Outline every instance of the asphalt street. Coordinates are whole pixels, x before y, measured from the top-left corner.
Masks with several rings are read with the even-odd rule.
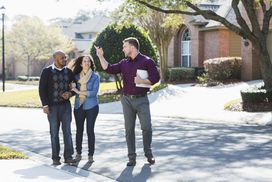
[[[59,168],[75,174],[82,175],[86,178],[91,178],[91,174],[102,176],[101,181],[105,179],[116,181],[216,181],[272,181],[272,134],[271,136],[272,127],[267,125],[224,123],[216,123],[214,122],[162,117],[153,117],[153,152],[156,158],[156,164],[151,166],[147,162],[144,156],[142,148],[142,140],[140,126],[138,121],[136,127],[137,163],[135,167],[126,167],[127,155],[123,122],[123,116],[119,114],[99,114],[95,127],[96,139],[96,149],[94,157],[95,162],[91,165],[87,163],[87,138],[85,134],[83,145],[83,159],[75,166],[71,166],[61,165]],[[15,146],[23,150],[31,152],[42,158],[48,159],[46,165],[50,165],[50,161],[51,150],[47,119],[40,109],[1,108],[0,111],[2,127],[0,127],[0,143],[6,144],[10,146]],[[73,138],[75,141],[75,124],[73,120],[72,127]],[[85,171],[90,173],[81,173]]]

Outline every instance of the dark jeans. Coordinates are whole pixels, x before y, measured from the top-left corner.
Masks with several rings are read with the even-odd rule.
[[[52,159],[55,160],[59,160],[60,158],[59,154],[60,152],[59,132],[60,124],[61,124],[63,134],[64,146],[64,160],[72,158],[73,152],[73,145],[71,131],[71,123],[72,119],[71,110],[71,106],[70,102],[67,102],[67,103],[59,105],[49,106],[49,110],[48,119],[50,127],[51,142],[52,152]]]
[[[121,99],[123,110],[125,122],[126,138],[127,145],[128,149],[128,155],[129,159],[134,160],[136,159],[135,144],[135,127],[136,115],[138,116],[140,123],[142,132],[143,140],[144,152],[147,157],[151,155],[152,153],[151,147],[152,137],[152,128],[150,110],[148,97],[147,96],[136,98],[130,98],[124,95]]]
[[[87,120],[86,125],[87,125],[88,145],[88,154],[89,156],[93,156],[95,148],[95,135],[94,130],[95,122],[99,111],[99,107],[98,105],[88,110],[84,110],[82,106],[80,108],[76,109],[74,109],[74,113],[76,124],[77,129],[76,130],[76,150],[78,154],[81,154],[82,152],[82,143],[84,127],[84,123],[85,119]]]

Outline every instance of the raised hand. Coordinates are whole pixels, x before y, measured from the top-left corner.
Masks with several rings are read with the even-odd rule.
[[[104,53],[103,49],[102,48],[98,46],[94,46],[96,50],[96,53],[98,57],[103,57]]]

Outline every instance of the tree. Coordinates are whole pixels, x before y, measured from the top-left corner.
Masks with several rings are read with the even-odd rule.
[[[91,17],[91,11],[85,10],[79,10],[75,18],[74,17],[74,22],[81,22],[79,23],[89,20]]]
[[[168,14],[181,14],[194,16],[199,15],[203,16],[206,19],[213,20],[221,23],[229,29],[245,39],[249,40],[256,51],[257,54],[262,76],[264,81],[264,88],[272,88],[272,64],[270,56],[268,50],[267,44],[269,29],[272,13],[272,0],[232,0],[231,5],[234,11],[238,25],[232,23],[223,17],[210,10],[204,10],[199,8],[196,4],[191,1],[187,0],[178,1],[174,0],[156,0],[161,4],[153,4],[154,0],[153,1],[141,0],[133,0],[154,10]],[[177,5],[183,5],[188,6],[189,10],[179,8]]]
[[[125,25],[131,22],[136,22],[147,31],[151,38],[154,42],[157,47],[159,53],[160,61],[160,70],[161,80],[163,83],[166,79],[166,73],[168,66],[168,49],[170,42],[174,36],[179,30],[182,23],[182,17],[179,15],[171,15],[152,10],[143,5],[137,3],[133,0],[127,0],[114,12],[115,18],[120,25]]]
[[[54,50],[61,49],[66,52],[73,50],[73,45],[71,41],[62,34],[60,29],[49,25],[45,25],[41,20],[36,17],[31,17],[23,16],[18,18],[17,18],[16,22],[12,25],[11,30],[7,34],[7,46],[8,52],[7,50],[8,57],[14,57],[15,60],[22,61],[27,67],[27,75],[30,76],[31,72],[30,73],[32,63],[35,61],[47,60],[51,57]]]
[[[112,64],[119,62],[120,60],[124,58],[124,54],[122,50],[123,46],[123,42],[122,41],[126,38],[131,37],[135,37],[139,40],[140,44],[140,51],[144,54],[148,55],[150,57],[156,62],[157,60],[156,52],[154,46],[151,41],[147,34],[144,30],[133,25],[132,25],[118,29],[119,27],[115,24],[107,26],[102,32],[101,32],[93,43],[93,44],[90,51],[94,59],[96,67],[98,71],[102,71],[102,69],[98,58],[96,55],[96,51],[94,45],[102,47],[104,50],[104,56],[107,61]],[[122,88],[121,81],[118,75],[115,75],[116,86],[119,92]]]

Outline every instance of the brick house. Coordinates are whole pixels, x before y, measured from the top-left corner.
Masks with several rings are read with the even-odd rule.
[[[203,67],[203,61],[207,59],[219,57],[237,56],[242,57],[243,61],[241,73],[241,80],[252,80],[261,78],[259,66],[257,60],[256,54],[250,43],[226,28],[220,23],[211,20],[207,20],[200,16],[184,16],[184,23],[178,33],[172,40],[169,47],[168,64],[169,67]],[[231,7],[232,0],[221,0],[211,3],[202,3],[198,5],[202,9],[207,9],[215,11],[218,14],[224,17],[232,23],[237,24],[235,14]],[[271,56],[272,54],[272,31],[269,36],[268,47],[269,45]]]

